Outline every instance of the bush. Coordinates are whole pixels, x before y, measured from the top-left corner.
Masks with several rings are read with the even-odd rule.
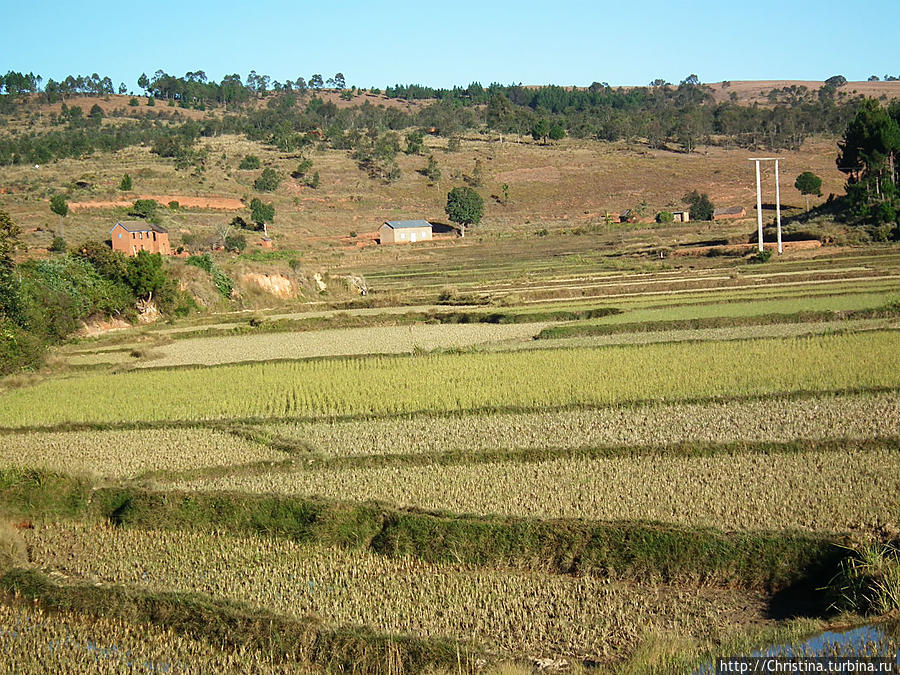
[[[0,376],[38,367],[42,362],[45,348],[44,344],[39,337],[31,333],[9,321],[0,321]]]
[[[276,190],[281,181],[281,180],[275,170],[270,167],[268,167],[263,170],[261,174],[254,182],[254,188],[259,191],[263,191],[270,192]]]
[[[756,263],[763,263],[768,262],[771,258],[773,254],[771,250],[766,249],[759,252],[750,258],[750,261]]]
[[[67,248],[66,243],[64,238],[60,236],[55,236],[52,241],[49,251],[56,253],[65,253]]]
[[[149,199],[140,199],[135,201],[131,209],[128,213],[129,216],[139,217],[141,218],[150,219],[154,216],[159,205],[155,200]]]
[[[247,241],[245,236],[240,234],[236,234],[234,235],[229,235],[225,237],[224,244],[226,249],[241,253],[247,248]]]
[[[139,103],[138,101],[135,97],[131,97],[133,98],[130,98],[129,103],[128,105],[132,107],[139,107]]]
[[[173,200],[168,202],[168,208],[171,210],[177,210],[180,206],[179,202],[177,200]]]
[[[129,174],[125,173],[123,176],[119,185],[119,189],[122,191],[129,191],[133,188],[133,183],[132,179]]]
[[[662,211],[657,214],[656,219],[656,223],[669,223],[674,222],[674,216],[672,212],[666,211]]]
[[[241,161],[239,165],[239,169],[246,170],[255,170],[260,168],[260,161],[258,157],[253,155],[246,155]]]
[[[231,296],[234,285],[231,279],[226,275],[217,267],[208,253],[198,256],[191,256],[186,260],[186,264],[192,265],[204,270],[212,276],[213,282],[217,289],[223,297],[228,298]]]

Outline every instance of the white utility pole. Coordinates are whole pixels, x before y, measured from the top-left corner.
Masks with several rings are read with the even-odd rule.
[[[783,253],[782,240],[781,214],[780,205],[780,194],[779,171],[778,159],[775,159],[775,171],[776,193],[776,208],[777,230],[777,248],[779,256]]]
[[[782,241],[780,199],[780,192],[778,162],[780,158],[767,158],[749,158],[749,161],[755,161],[756,177],[757,202],[758,244],[758,249],[761,253],[764,249],[762,216],[760,166],[760,162],[767,161],[775,161],[776,197],[777,242],[777,249],[779,254],[783,253]]]

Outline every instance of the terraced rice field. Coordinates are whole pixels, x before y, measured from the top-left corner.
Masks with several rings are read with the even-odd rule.
[[[683,443],[714,443],[835,439],[857,439],[877,437],[900,437],[900,396],[895,391],[879,394],[721,402],[665,404],[570,411],[550,411],[452,416],[420,416],[386,419],[266,424],[255,429],[288,441],[306,451],[338,456],[431,454],[526,449],[590,448],[604,446],[659,446]]]
[[[496,651],[533,656],[565,656],[604,660],[632,650],[648,635],[676,629],[697,638],[712,638],[738,626],[758,620],[763,607],[751,593],[709,589],[699,592],[656,585],[614,583],[603,579],[436,565],[410,560],[394,560],[367,553],[229,535],[50,525],[29,531],[27,541],[36,559],[64,574],[92,581],[166,590],[198,591],[216,597],[239,600],[300,617],[312,613],[333,624],[364,624],[383,632],[452,637],[474,641]]]
[[[100,364],[107,358],[152,369],[76,371],[0,392],[0,470],[0,479],[0,507],[18,515],[0,530],[0,660],[26,672],[351,672],[500,672],[552,668],[680,675],[715,655],[738,653],[828,627],[830,603],[860,544],[886,547],[900,512],[900,332],[891,308],[900,293],[900,259],[893,252],[751,265],[697,259],[697,269],[663,269],[669,261],[620,262],[595,251],[575,256],[558,247],[555,259],[471,259],[455,248],[439,269],[430,262],[367,274],[372,291],[431,303],[450,282],[453,301],[488,297],[508,304],[464,308],[539,319],[531,323],[385,326],[400,307],[351,310],[366,328],[322,330],[316,322],[302,323],[303,332],[172,339],[166,331],[203,329],[202,325],[155,328],[66,347],[69,358]],[[594,310],[617,307],[622,313],[552,326],[601,327],[578,338],[542,330],[549,310]],[[874,582],[889,581],[900,562],[884,547]],[[325,309],[285,318],[329,317],[338,323],[345,318]],[[227,329],[247,321],[228,317],[211,324]],[[784,612],[807,616],[797,621],[778,618]]]
[[[100,478],[123,479],[136,477],[143,473],[154,471],[184,471],[200,468],[285,460],[288,454],[221,432],[196,429],[142,429],[133,430],[86,431],[12,434],[0,436],[0,465],[36,468],[58,472],[83,474]]]
[[[219,649],[202,639],[189,639],[175,632],[148,625],[137,625],[121,619],[90,618],[74,612],[50,612],[25,606],[2,604],[0,608],[0,661],[16,673],[38,673],[45,672],[97,674],[143,672],[212,672],[238,675],[250,672],[265,672],[273,675],[310,672],[308,665],[302,663],[274,661],[262,651],[247,650],[239,653]]]
[[[495,325],[489,324],[458,324],[392,326],[340,329],[311,332],[300,332],[201,338],[181,340],[155,348],[153,357],[139,363],[137,367],[170,367],[186,365],[213,365],[237,362],[379,354],[411,354],[417,351],[448,350],[513,341],[530,340],[549,324],[545,322]]]
[[[846,450],[816,453],[784,454],[724,454],[706,457],[671,457],[664,454],[604,459],[556,458],[537,463],[497,462],[458,465],[396,466],[332,469],[314,469],[259,475],[246,475],[174,483],[173,488],[191,490],[235,490],[243,492],[293,494],[359,501],[378,500],[407,507],[476,514],[494,514],[541,518],[578,518],[619,521],[656,521],[729,530],[802,530],[818,532],[838,532],[860,527],[877,527],[892,522],[900,510],[900,453],[896,449]]]
[[[422,411],[445,412],[489,408],[528,408],[592,405],[618,405],[643,401],[673,401],[702,398],[759,396],[780,393],[898,387],[900,383],[900,334],[893,331],[874,331],[869,333],[693,344],[679,343],[585,349],[544,350],[509,353],[451,354],[416,357],[380,357],[351,360],[249,364],[190,370],[162,370],[114,375],[96,375],[53,380],[4,394],[0,418],[1,427],[170,420],[206,420],[227,418],[361,416],[391,415]]]

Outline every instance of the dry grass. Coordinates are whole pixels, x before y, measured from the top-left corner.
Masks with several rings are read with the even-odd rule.
[[[297,472],[188,481],[172,486],[181,489],[209,489],[314,495],[358,501],[381,500],[402,506],[479,514],[502,514],[541,518],[582,518],[604,520],[647,520],[733,530],[802,530],[835,533],[857,527],[875,527],[894,521],[900,509],[900,452],[879,449],[787,454],[729,454],[689,458],[660,455],[606,459],[558,459],[535,463],[500,462],[468,465],[389,466],[355,469],[311,469]]]

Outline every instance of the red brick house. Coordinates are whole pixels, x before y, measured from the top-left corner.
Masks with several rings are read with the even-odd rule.
[[[138,251],[142,250],[167,256],[172,254],[167,230],[157,225],[143,221],[117,222],[110,232],[112,249],[132,257],[137,255]]]

